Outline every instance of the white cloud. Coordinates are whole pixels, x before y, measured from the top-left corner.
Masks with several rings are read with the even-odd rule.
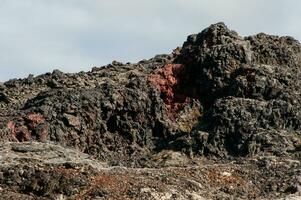
[[[0,0],[0,80],[5,80],[16,77],[25,77],[28,73],[38,74],[58,68],[64,71],[69,72],[88,70],[93,66],[106,64],[114,60],[129,61],[133,62],[161,53],[169,53],[174,48],[182,44],[188,34],[199,32],[212,23],[223,21],[231,28],[244,35],[254,34],[258,32],[266,32],[271,34],[288,35],[301,39],[301,29],[298,25],[301,17],[299,10],[301,3],[297,0],[286,1],[276,0],[255,0],[251,1],[243,0],[154,0],[150,1],[132,0],[113,0],[109,1],[101,0],[52,0],[48,1],[44,0]]]

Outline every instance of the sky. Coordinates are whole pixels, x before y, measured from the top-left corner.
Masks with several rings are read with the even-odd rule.
[[[62,0],[0,0],[0,81],[6,81],[12,78],[22,78],[32,74],[36,75],[58,69],[65,72],[89,71],[93,66],[101,66],[110,63],[114,60],[125,62],[136,62],[142,59],[148,59],[157,54],[169,53],[186,40],[187,35],[200,32],[211,24],[223,21],[231,29],[235,30],[242,36],[252,35],[261,32],[277,35],[289,35],[301,41],[301,11],[301,0],[176,0]]]

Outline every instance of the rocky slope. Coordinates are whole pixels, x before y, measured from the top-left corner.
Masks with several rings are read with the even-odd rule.
[[[159,55],[135,64],[114,62],[106,66],[93,68],[90,72],[82,72],[74,74],[66,74],[57,70],[40,76],[11,80],[0,85],[0,199],[211,199],[298,199],[301,193],[301,44],[291,37],[272,36],[261,33],[254,36],[242,37],[230,30],[222,22],[210,26],[200,33],[188,36],[182,47],[175,49],[171,55]]]

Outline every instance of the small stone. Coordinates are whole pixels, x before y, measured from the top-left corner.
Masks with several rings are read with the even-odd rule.
[[[60,77],[64,75],[65,74],[61,71],[57,69],[55,69],[54,71],[53,69],[52,75],[55,76]]]
[[[69,126],[73,127],[77,129],[80,129],[81,125],[81,124],[80,120],[76,116],[68,114],[64,114],[64,120],[67,126]]]
[[[221,175],[224,176],[230,177],[232,174],[228,172],[222,172]]]
[[[8,97],[5,93],[1,92],[0,93],[0,102],[9,103],[10,101]]]
[[[49,80],[48,80],[46,84],[48,87],[53,88],[61,88],[60,84],[55,80],[53,79]]]

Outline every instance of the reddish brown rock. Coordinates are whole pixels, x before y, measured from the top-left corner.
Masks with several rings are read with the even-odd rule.
[[[174,115],[182,109],[189,101],[189,96],[188,98],[184,92],[185,91],[181,91],[181,84],[183,84],[181,78],[183,78],[184,71],[185,66],[181,64],[168,64],[163,67],[157,70],[147,78],[155,87],[158,87],[161,93],[161,97],[163,100],[168,111],[171,115],[171,116]]]

